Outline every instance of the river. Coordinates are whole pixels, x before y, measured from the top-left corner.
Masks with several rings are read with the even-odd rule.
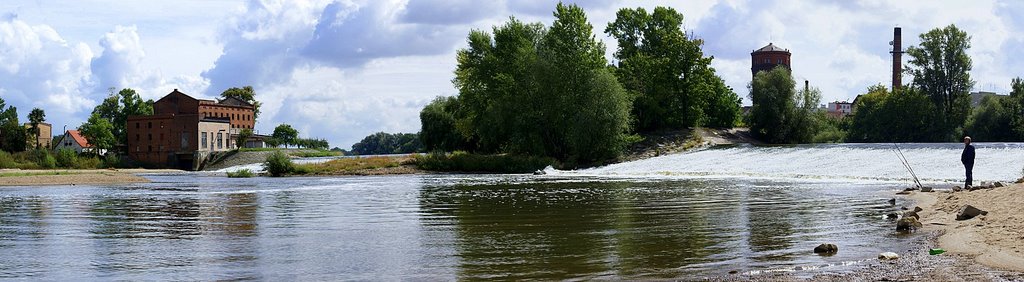
[[[358,280],[621,279],[696,278],[737,273],[806,270],[843,272],[875,257],[879,252],[896,250],[919,237],[896,233],[884,214],[908,203],[887,204],[894,191],[910,186],[908,174],[887,144],[845,144],[777,147],[722,147],[579,171],[549,171],[549,175],[415,175],[359,177],[312,177],[232,179],[201,173],[178,175],[146,175],[153,183],[99,186],[9,187],[0,190],[0,279],[67,280]],[[944,188],[961,181],[958,144],[905,144],[902,149],[918,176],[928,185]],[[977,180],[1016,180],[1024,163],[1024,146],[1017,144],[978,144]],[[833,256],[814,255],[810,249],[824,242],[839,244],[840,252]]]

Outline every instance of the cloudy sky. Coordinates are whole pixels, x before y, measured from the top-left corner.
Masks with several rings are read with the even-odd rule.
[[[293,124],[305,137],[327,138],[333,146],[345,148],[372,132],[416,132],[419,128],[418,111],[435,96],[457,94],[451,83],[456,50],[464,47],[466,34],[473,29],[489,29],[512,17],[551,24],[551,12],[558,1],[396,0],[250,0],[188,0],[164,1],[82,0],[75,1],[7,0],[0,2],[0,97],[17,107],[24,120],[32,107],[43,108],[54,127],[78,127],[111,87],[137,89],[145,99],[157,99],[176,88],[198,98],[212,98],[228,87],[253,85],[264,107],[256,129],[267,134],[279,123]],[[1024,3],[1017,1],[844,1],[641,1],[591,0],[582,2],[599,38],[606,42],[609,60],[616,46],[602,31],[620,7],[672,6],[685,15],[685,30],[706,41],[704,52],[715,57],[714,65],[726,81],[746,100],[750,71],[750,52],[770,42],[791,50],[795,77],[822,89],[825,101],[850,100],[873,83],[890,84],[889,43],[894,25],[903,27],[905,47],[918,43],[917,34],[954,23],[972,35],[973,78],[977,81],[976,90],[1007,92],[1011,78],[1024,75],[1024,32]]]

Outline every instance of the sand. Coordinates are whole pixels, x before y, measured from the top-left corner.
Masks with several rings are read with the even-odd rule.
[[[170,173],[181,172],[176,170],[121,169],[123,170],[0,170],[0,186],[40,186],[63,185],[81,185],[141,183],[151,182],[146,178],[137,174],[156,173]]]
[[[917,202],[924,210],[920,214],[924,226],[923,230],[937,230],[942,234],[938,239],[939,246],[952,253],[965,255],[984,265],[997,269],[1024,273],[1024,184],[1013,184],[1008,186],[982,190],[954,192],[944,191],[928,193],[918,192],[912,193],[909,197]],[[962,221],[955,220],[958,210],[965,205],[971,205],[987,212],[989,214]]]

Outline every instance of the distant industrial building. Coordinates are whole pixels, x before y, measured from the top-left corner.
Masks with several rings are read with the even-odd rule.
[[[791,54],[789,50],[773,45],[773,43],[769,43],[769,44],[759,49],[755,50],[751,53],[752,61],[751,68],[752,76],[756,76],[757,73],[761,71],[768,71],[780,66],[784,66],[786,69],[791,71]]]
[[[254,107],[249,103],[233,98],[228,98],[218,101],[196,99],[176,89],[154,103],[154,115],[130,116],[127,121],[128,156],[134,160],[155,167],[170,167],[191,170],[199,169],[202,164],[212,153],[232,150],[236,147],[234,138],[242,129],[252,129],[255,124]]]
[[[828,115],[836,118],[840,118],[848,116],[852,113],[852,109],[853,103],[845,101],[835,101],[827,104],[826,111]]]
[[[37,146],[48,149],[52,147],[52,125],[48,123],[38,123],[37,126],[39,131],[36,139],[26,138],[27,148],[36,148]],[[24,125],[28,132],[29,136],[36,133],[31,131],[31,123],[25,123]]]

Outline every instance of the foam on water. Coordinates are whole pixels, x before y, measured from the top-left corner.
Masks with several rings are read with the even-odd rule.
[[[911,180],[910,172],[902,165],[892,144],[830,144],[825,145],[771,146],[739,146],[719,147],[576,171],[563,171],[549,170],[548,174],[643,178],[730,178],[734,177],[749,178],[814,179],[818,180],[907,182]],[[964,168],[959,159],[964,145],[953,143],[935,144],[899,144],[900,148],[916,174],[924,182],[954,183],[963,182]],[[977,153],[974,169],[974,181],[1012,181],[1021,177],[1024,166],[1024,143],[976,143]]]

